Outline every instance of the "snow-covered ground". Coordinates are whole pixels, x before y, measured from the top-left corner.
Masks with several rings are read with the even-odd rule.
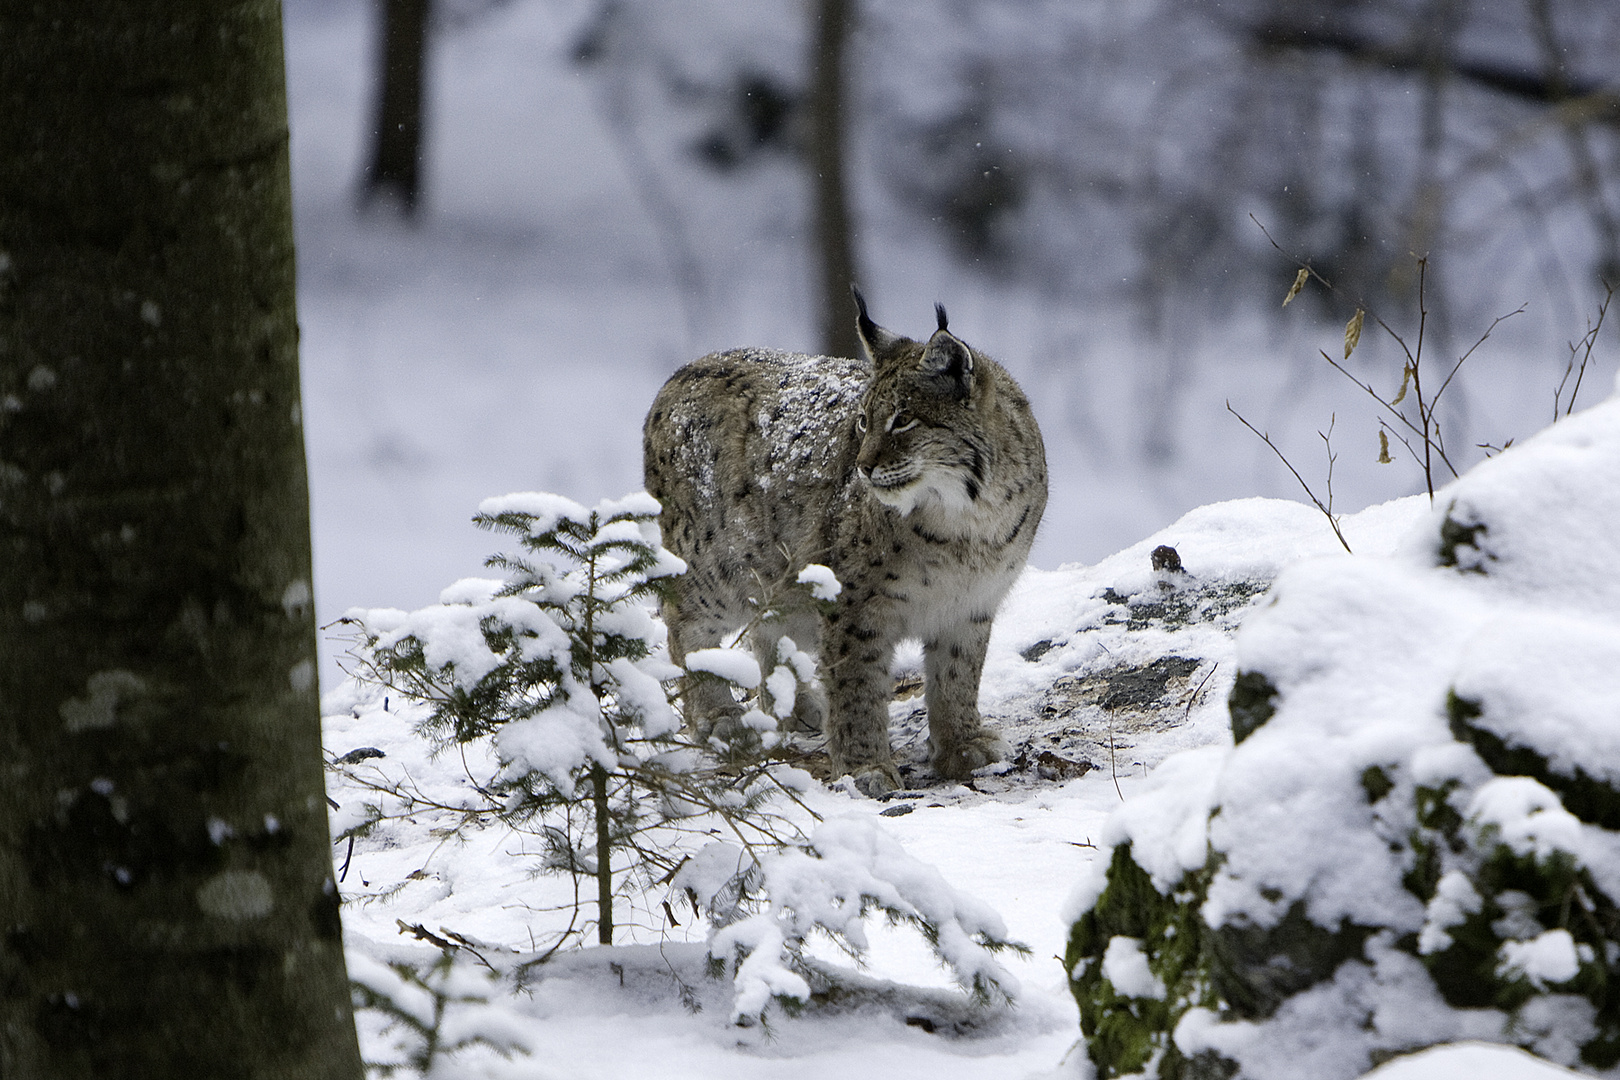
[[[1285,569],[1236,637],[1241,676],[1229,700],[1235,745],[1210,745],[1163,763],[1144,792],[1113,817],[1102,839],[1114,862],[1093,864],[1071,901],[1070,915],[1085,922],[1069,953],[1085,1018],[1116,1067],[1136,1069],[1157,1045],[1229,1057],[1253,1080],[1347,1080],[1383,1057],[1432,1042],[1473,1038],[1512,1041],[1558,1062],[1614,1076],[1606,980],[1620,949],[1585,911],[1620,890],[1620,835],[1611,802],[1618,596],[1608,569],[1620,556],[1620,397],[1612,397],[1483,463],[1437,493],[1435,505],[1388,557],[1303,560]],[[1158,1019],[1099,990],[1126,949],[1140,958],[1141,973],[1123,969],[1124,996],[1170,1002]],[[1567,871],[1582,885],[1538,884]],[[1196,962],[1184,962],[1189,934],[1200,943]],[[1526,868],[1522,875],[1492,876],[1508,863]],[[1204,986],[1223,986],[1212,1009]]]
[[[515,1049],[508,1058],[477,1048],[447,1060],[440,1075],[523,1077],[808,1077],[842,1066],[876,1067],[895,1077],[1089,1076],[1063,965],[1066,899],[1077,880],[1092,877],[1110,816],[1139,789],[1152,790],[1165,828],[1178,828],[1178,803],[1154,767],[1178,751],[1231,746],[1226,700],[1235,672],[1234,631],[1279,572],[1304,560],[1352,565],[1316,509],[1281,500],[1248,499],[1207,506],[1092,567],[1026,573],[999,616],[985,673],[982,707],[1012,743],[1013,757],[964,785],[942,784],[928,773],[918,703],[903,696],[890,708],[894,739],[911,789],[881,803],[842,787],[812,787],[806,804],[823,818],[873,821],[956,887],[991,904],[1031,953],[1003,961],[1023,989],[1014,1007],[973,1008],[913,934],[877,925],[859,971],[829,947],[816,955],[846,971],[847,995],[794,1017],[772,1012],[765,1027],[731,1024],[731,983],[704,973],[705,926],[672,890],[647,892],[622,921],[616,945],[560,953],[536,969],[522,993],[482,981],[469,961],[455,985],[492,1003],[449,1007],[446,1030],[481,1033]],[[388,983],[379,961],[433,962],[439,951],[413,930],[469,942],[501,969],[530,956],[571,919],[567,878],[539,877],[521,836],[494,824],[448,837],[454,815],[428,810],[339,849],[352,966],[373,985]],[[350,763],[332,773],[335,831],[359,821],[372,794],[359,780],[404,776],[453,804],[468,782],[465,761],[452,752],[436,757],[413,729],[423,710],[375,688],[348,681],[327,694],[326,750]],[[1395,1061],[1373,1076],[1410,1080],[1486,1075],[1527,1080],[1570,1074],[1509,1048],[1461,1046]],[[1426,497],[1408,497],[1341,520],[1342,531],[1362,562],[1409,550],[1432,517]],[[375,1012],[361,1014],[368,1055],[384,1060],[399,1037]],[[1213,758],[1199,752],[1175,759],[1195,799]],[[1154,569],[1152,554],[1164,544],[1175,548],[1182,570]],[[902,687],[916,658],[902,656],[897,670]],[[1155,829],[1137,810],[1131,828]]]
[[[1225,701],[1234,675],[1231,631],[1281,568],[1306,557],[1346,559],[1320,513],[1295,502],[1253,499],[1205,507],[1093,567],[1027,573],[998,618],[984,681],[983,707],[1013,743],[1014,759],[964,785],[943,785],[927,775],[916,701],[896,700],[891,713],[899,755],[918,786],[900,798],[878,803],[836,788],[813,788],[808,804],[822,816],[870,818],[963,891],[992,904],[1031,954],[1004,961],[1024,990],[1015,1008],[974,1011],[914,935],[877,926],[862,972],[864,991],[835,1006],[745,1029],[730,1024],[730,985],[703,974],[704,923],[692,920],[677,894],[646,895],[614,946],[561,954],[538,969],[528,994],[498,993],[496,1012],[464,1006],[484,1029],[494,1025],[534,1053],[505,1059],[470,1050],[465,1075],[517,1076],[807,1077],[844,1065],[876,1066],[892,1077],[1087,1075],[1063,965],[1065,896],[1095,859],[1106,819],[1165,757],[1181,749],[1230,742]],[[491,957],[523,957],[567,922],[568,880],[537,876],[518,836],[493,825],[456,842],[437,832],[450,818],[428,812],[337,851],[344,868],[346,934],[361,967],[368,958],[432,962],[437,950],[401,933],[411,925],[480,942]],[[382,752],[347,766],[352,777],[411,775],[423,788],[451,795],[465,782],[463,762],[453,753],[434,758],[411,727],[421,711],[351,682],[327,694],[327,749],[335,759],[369,747]],[[1342,529],[1359,554],[1388,554],[1428,514],[1426,498],[1408,498],[1344,519]],[[338,771],[331,786],[337,830],[358,819],[368,792]],[[1154,571],[1149,553],[1161,545],[1175,546],[1185,572]],[[368,1049],[380,1056],[388,1042],[367,1015]],[[684,925],[672,926],[661,905],[667,897]]]

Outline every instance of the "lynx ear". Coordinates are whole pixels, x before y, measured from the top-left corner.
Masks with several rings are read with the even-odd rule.
[[[858,287],[852,284],[850,288],[858,309],[857,325],[858,333],[868,358],[874,365],[905,339],[877,325],[869,316],[865,299]]]
[[[972,350],[943,327],[944,317],[943,307],[936,307],[942,325],[928,341],[919,366],[923,373],[941,382],[945,394],[961,399],[967,397],[972,388],[974,363]]]

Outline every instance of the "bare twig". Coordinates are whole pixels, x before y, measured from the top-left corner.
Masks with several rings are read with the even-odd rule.
[[[1340,296],[1341,290],[1312,267],[1309,262],[1289,252],[1281,246],[1264,225],[1252,213],[1248,216],[1264,234],[1273,247],[1330,292]],[[1388,325],[1366,301],[1358,294],[1349,298],[1354,307],[1362,310],[1401,347],[1409,362],[1413,359],[1413,355],[1401,335]]]
[[[1427,443],[1433,441],[1433,436],[1417,425],[1390,401],[1385,399],[1370,383],[1363,382],[1326,352],[1319,352],[1325,360],[1368,394],[1414,435],[1422,439]],[[1454,477],[1459,474],[1441,447],[1436,446],[1436,452],[1441,461]],[[1408,449],[1412,450],[1415,462],[1421,467],[1425,464],[1408,442]]]
[[[1319,437],[1323,440],[1327,459],[1327,467],[1325,484],[1326,490],[1326,511],[1330,520],[1335,522],[1335,534],[1339,536],[1342,544],[1343,538],[1337,527],[1335,518],[1332,513],[1333,501],[1333,472],[1336,461],[1336,454],[1332,451],[1331,442],[1331,435],[1336,422],[1336,414],[1330,414],[1330,426],[1326,433],[1318,431]]]
[[[1197,701],[1201,693],[1219,666],[1218,661],[1204,677],[1189,697],[1184,715],[1183,722],[1190,718],[1191,709]]]
[[[1571,414],[1600,332],[1616,288],[1605,283],[1606,295],[1599,305],[1596,320],[1590,323],[1586,332],[1580,340],[1569,344],[1570,359],[1565,372],[1555,392],[1553,416],[1555,422],[1561,418],[1559,410],[1563,391],[1572,372],[1576,373],[1576,381],[1562,415],[1566,417]],[[1578,353],[1580,358],[1579,369],[1575,366]]]
[[[353,855],[355,841],[355,837],[352,833],[348,838],[348,842],[346,856],[340,871],[338,880],[339,884],[343,884],[346,880],[346,876],[351,864]]]
[[[1432,504],[1434,493],[1432,459],[1434,441],[1430,435],[1430,412],[1432,404],[1426,410],[1421,383],[1421,363],[1428,312],[1426,298],[1427,255],[1418,260],[1419,326],[1415,353],[1410,364],[1413,393],[1416,399],[1424,443],[1424,454],[1423,463],[1426,487]],[[1452,468],[1453,476],[1457,471]]]
[[[1523,313],[1527,308],[1528,304],[1522,304],[1519,308],[1500,316],[1496,317],[1490,325],[1480,337],[1458,360],[1434,396],[1431,406],[1437,405],[1440,398],[1464,363],[1491,334],[1499,324],[1508,319]]]
[[[1124,801],[1123,793],[1120,787],[1117,772],[1117,767],[1113,729],[1113,712],[1111,708],[1106,710],[1108,719],[1107,727],[1109,742],[1111,777],[1119,798]]]
[[[1326,516],[1335,535],[1347,553],[1353,553],[1339,526],[1338,518],[1331,512],[1331,472],[1334,459],[1329,442],[1329,501],[1326,505],[1316,494],[1283,453],[1272,441],[1267,434],[1258,430],[1230,405],[1228,400],[1226,407],[1241,423],[1264,442],[1282,462],[1299,483],[1315,506]],[[1319,432],[1320,436],[1327,442],[1328,436]]]
[[[1320,352],[1326,361],[1381,405],[1403,427],[1421,441],[1421,450],[1415,443],[1397,434],[1424,474],[1425,486],[1432,503],[1434,495],[1436,459],[1455,477],[1460,474],[1446,451],[1443,428],[1436,413],[1440,400],[1464,364],[1502,322],[1527,310],[1524,306],[1496,318],[1474,344],[1453,364],[1436,392],[1426,396],[1422,366],[1429,312],[1427,290],[1428,255],[1414,255],[1418,270],[1418,324],[1415,345],[1410,344],[1358,296],[1354,298],[1359,320],[1363,311],[1399,346],[1405,358],[1401,390],[1390,400],[1325,351]],[[1285,250],[1253,214],[1249,215],[1275,249],[1301,268],[1295,286],[1306,275],[1331,292],[1338,293],[1334,285],[1310,267],[1308,262]],[[1416,405],[1416,420],[1398,405],[1406,398],[1408,385]],[[1350,330],[1359,331],[1359,321],[1353,320],[1347,331],[1347,347],[1351,340]],[[1565,380],[1574,368],[1574,354],[1579,346],[1572,345],[1572,361]],[[1381,429],[1394,433],[1394,425],[1381,422]],[[1560,401],[1555,395],[1555,414]],[[1290,290],[1290,300],[1298,289]]]

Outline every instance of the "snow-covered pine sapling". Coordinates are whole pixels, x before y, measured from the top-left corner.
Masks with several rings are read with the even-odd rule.
[[[750,760],[781,745],[780,726],[802,712],[814,718],[805,722],[811,730],[820,729],[825,712],[825,693],[816,674],[816,660],[792,637],[772,631],[801,621],[808,614],[817,619],[834,603],[842,588],[830,567],[809,563],[791,578],[759,583],[761,597],[750,620],[734,634],[734,646],[693,650],[684,657],[687,681],[715,678],[745,691],[747,705],[733,703],[732,715],[696,732],[721,758]],[[801,695],[809,696],[811,708],[799,709]],[[743,645],[752,643],[753,657],[741,651]]]
[[[375,1012],[383,1022],[373,1041],[387,1044],[388,1060],[366,1061],[368,1073],[387,1077],[403,1069],[426,1078],[443,1057],[474,1046],[484,1046],[505,1057],[530,1050],[521,1039],[521,1025],[489,999],[497,978],[493,972],[481,969],[454,945],[445,946],[438,959],[425,967],[403,961],[382,962],[353,949],[346,956],[357,1009]]]
[[[483,805],[438,807],[462,813],[463,825],[487,813],[539,840],[543,869],[595,881],[598,942],[612,944],[615,895],[667,881],[687,855],[686,835],[705,837],[718,826],[746,847],[797,838],[798,832],[765,803],[777,786],[764,762],[728,760],[724,769],[685,736],[672,698],[682,670],[668,661],[655,605],[669,577],[686,569],[658,540],[658,502],[642,493],[588,508],[555,494],[526,493],[485,500],[475,520],[481,527],[515,536],[521,550],[488,559],[502,579],[464,579],[443,592],[441,603],[409,614],[390,609],[350,612],[362,635],[359,674],[430,706],[420,731],[446,747],[488,740],[499,769],[473,783]],[[405,780],[360,779],[394,798],[401,811],[437,804]],[[742,665],[718,673],[759,684],[753,658],[735,652]]]
[[[674,705],[683,678],[722,679],[757,747],[771,747],[804,694],[819,692],[813,658],[771,627],[837,596],[839,585],[827,568],[812,565],[765,595],[757,619],[740,637],[755,646],[693,651],[684,670],[666,660],[665,630],[653,605],[670,576],[685,569],[658,541],[657,502],[641,494],[588,509],[555,495],[525,494],[487,500],[477,523],[517,538],[521,551],[488,560],[504,577],[462,580],[445,591],[439,604],[410,613],[389,609],[351,612],[347,620],[359,627],[356,676],[427,705],[420,732],[464,753],[473,787],[451,794],[426,792],[407,776],[390,776],[370,757],[333,764],[383,796],[341,839],[423,810],[440,811],[452,836],[492,816],[538,841],[542,869],[596,884],[598,941],[612,942],[615,896],[639,894],[647,911],[661,906],[645,897],[673,887],[707,914],[717,967],[733,967],[739,1021],[759,1019],[771,1003],[802,1003],[836,977],[804,956],[805,938],[819,931],[856,956],[866,949],[864,918],[877,913],[918,930],[966,988],[980,1000],[1011,997],[1017,984],[993,959],[1000,949],[1020,951],[993,910],[958,892],[869,820],[823,822],[809,839],[781,807],[813,783],[809,774],[765,758],[739,755],[736,739],[694,738]],[[496,763],[474,778],[481,755]]]
[[[800,649],[791,637],[781,636],[764,663],[735,646],[694,650],[685,657],[686,679],[715,679],[745,692],[746,705],[738,705],[739,714],[734,723],[715,726],[704,741],[706,747],[729,764],[746,763],[776,749],[781,743],[780,726],[792,716],[801,685],[814,692],[817,688],[814,658]],[[769,674],[762,674],[763,666],[770,666]]]
[[[806,844],[780,849],[758,860],[731,844],[715,841],[682,867],[674,880],[708,915],[714,928],[708,951],[717,972],[730,965],[735,987],[732,1022],[746,1025],[763,1019],[771,1004],[791,1010],[808,1003],[817,982],[823,988],[833,981],[830,973],[805,957],[806,939],[819,931],[856,957],[868,948],[863,921],[874,912],[918,930],[960,985],[979,1002],[1010,1001],[1018,993],[1018,982],[994,958],[1002,950],[1028,955],[1028,947],[1010,940],[1001,917],[985,904],[954,889],[935,868],[912,857],[901,844],[869,818],[849,817],[823,821]]]

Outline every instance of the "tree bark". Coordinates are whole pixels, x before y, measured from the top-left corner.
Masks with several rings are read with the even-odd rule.
[[[1600,156],[1594,147],[1585,123],[1565,122],[1563,134],[1570,157],[1575,186],[1597,233],[1600,247],[1597,261],[1598,281],[1611,281],[1620,276],[1620,220],[1609,208]],[[1568,75],[1564,65],[1566,53],[1559,38],[1550,0],[1529,0],[1531,21],[1543,61],[1550,100],[1559,105],[1571,96]]]
[[[812,182],[815,256],[817,260],[819,329],[823,351],[830,356],[861,357],[850,290],[856,274],[846,182],[847,101],[844,57],[853,15],[853,0],[816,0],[812,56],[812,83],[809,103],[810,133],[809,158]]]
[[[614,932],[612,873],[611,857],[613,849],[607,773],[600,764],[595,764],[591,771],[597,861],[596,880],[598,888],[598,940],[601,945],[612,945]]]
[[[428,24],[429,0],[382,0],[381,59],[372,157],[363,182],[362,203],[369,203],[380,197],[391,200],[406,217],[414,217],[421,193],[420,169],[422,153],[424,67]]]
[[[279,1080],[361,1077],[331,864],[321,759],[306,482],[300,410],[288,140],[279,2],[64,3],[0,5],[0,414],[0,1020],[0,1076],[21,1080],[222,1077]]]

